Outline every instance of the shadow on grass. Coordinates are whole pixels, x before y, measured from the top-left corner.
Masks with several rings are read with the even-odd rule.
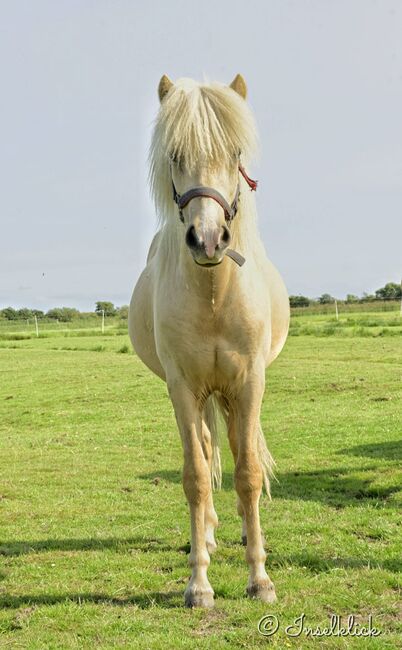
[[[148,481],[154,481],[158,479],[161,479],[171,483],[182,484],[182,472],[179,470],[167,470],[161,469],[159,470],[139,475],[139,478]],[[234,485],[233,474],[229,472],[222,472],[222,489],[226,490],[230,490],[234,489]]]
[[[156,606],[166,609],[183,609],[183,596],[185,584],[182,589],[168,592],[147,592],[140,594],[134,594],[117,597],[103,593],[93,593],[89,592],[57,594],[32,594],[10,595],[4,594],[0,595],[0,609],[16,609],[28,606],[47,606],[71,603],[81,606],[87,603],[100,604],[116,607],[136,606],[142,609],[149,609]],[[363,559],[347,557],[324,558],[311,553],[303,553],[289,556],[278,556],[270,554],[267,561],[268,566],[272,568],[300,567],[309,571],[314,574],[326,573],[336,569],[344,569],[348,570],[359,569],[380,569],[398,573],[402,570],[402,561],[398,558],[393,558],[380,562],[371,557]],[[215,593],[217,597],[228,598],[227,592],[217,589]]]
[[[284,557],[273,554],[268,555],[267,564],[268,567],[293,567],[297,566],[308,570],[313,573],[324,573],[329,572],[335,569],[380,569],[390,571],[399,574],[402,569],[402,560],[398,557],[388,559],[379,561],[373,557],[369,558],[345,557],[336,557],[330,558],[307,552],[294,555]]]
[[[344,467],[336,467],[331,469],[303,472],[298,471],[278,474],[279,483],[273,481],[272,488],[273,498],[291,499],[309,501],[317,501],[339,509],[352,506],[359,506],[363,504],[370,504],[374,507],[387,505],[391,507],[393,502],[388,502],[389,497],[402,490],[399,484],[383,486],[375,484],[375,480],[381,475],[380,469],[376,465],[356,468]],[[376,472],[375,476],[371,472]]]
[[[58,550],[63,551],[94,551],[111,549],[118,552],[127,553],[134,549],[144,552],[158,552],[180,550],[175,547],[155,538],[134,537],[125,539],[112,538],[96,539],[98,538],[76,539],[49,539],[29,541],[0,541],[0,556],[14,556]]]
[[[284,473],[276,472],[277,481],[271,480],[272,498],[290,499],[308,501],[317,501],[339,509],[349,506],[359,506],[363,503],[375,506],[387,504],[389,497],[401,490],[401,486],[397,484],[389,486],[379,486],[375,484],[376,478],[381,475],[381,468],[376,465],[360,467],[337,467],[314,471],[297,471]],[[159,470],[158,472],[143,474],[139,477],[148,481],[158,477],[163,480],[175,483],[181,483],[181,472],[172,470]],[[229,472],[222,472],[222,490],[234,490],[233,474]],[[376,447],[376,445],[362,445],[361,448],[367,448]],[[361,449],[358,447],[350,449],[349,453],[353,454],[353,449]]]
[[[402,440],[398,441],[392,441],[379,443],[359,445],[350,448],[346,448],[339,451],[337,454],[369,457],[374,459],[395,460],[402,460]]]
[[[122,607],[134,605],[142,609],[147,609],[156,606],[170,609],[183,607],[183,591],[165,592],[150,592],[139,595],[132,595],[118,598],[101,593],[85,593],[47,594],[24,594],[16,596],[4,594],[0,596],[0,608],[7,609],[13,609],[28,606],[53,605],[72,602],[81,606],[86,603],[103,604]]]

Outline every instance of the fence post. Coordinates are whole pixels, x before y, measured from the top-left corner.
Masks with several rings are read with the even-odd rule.
[[[339,316],[338,309],[337,301],[335,298],[335,310],[336,318],[337,322],[339,320]]]
[[[36,315],[34,316],[36,331],[36,336],[39,337],[39,333],[38,320]]]

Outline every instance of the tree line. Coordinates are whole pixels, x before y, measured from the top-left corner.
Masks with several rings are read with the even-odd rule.
[[[123,319],[128,319],[128,305],[117,307],[111,302],[107,301],[96,301],[94,312],[80,312],[77,308],[63,307],[59,307],[53,308],[45,312],[41,310],[27,308],[15,309],[10,307],[0,310],[0,319],[11,320],[27,320],[35,318],[42,319],[42,318],[51,319],[63,322],[69,322],[75,319],[93,317],[94,315],[109,317],[117,317]]]
[[[128,315],[128,304],[118,307],[109,301],[96,301],[94,312],[81,312],[77,309],[68,307],[59,307],[53,308],[45,312],[41,310],[26,308],[16,309],[9,307],[0,310],[0,319],[7,320],[29,320],[35,317],[39,319],[45,318],[66,322],[79,318],[87,318],[95,315],[109,317],[117,317],[123,319],[127,319]],[[327,293],[322,294],[320,297],[314,299],[301,295],[291,295],[289,299],[291,307],[306,307],[310,305],[317,304],[324,305],[334,303],[336,299],[340,303],[344,303],[348,304],[378,301],[388,301],[401,299],[402,295],[402,285],[397,283],[389,282],[383,287],[377,290],[372,294],[363,293],[362,297],[352,294],[348,294],[345,300],[339,300]]]
[[[340,303],[352,304],[355,303],[366,303],[376,301],[387,301],[398,300],[402,298],[402,283],[400,284],[389,282],[383,287],[375,291],[374,295],[365,293],[360,297],[354,294],[347,294],[346,299],[342,300],[336,298],[327,293],[322,294],[320,297],[314,299],[301,295],[293,295],[289,296],[289,299],[291,307],[306,307],[310,305],[317,304],[325,305],[335,303],[335,300]]]

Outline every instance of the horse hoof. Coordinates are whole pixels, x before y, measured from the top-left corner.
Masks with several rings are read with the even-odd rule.
[[[210,555],[214,553],[216,551],[217,547],[217,545],[215,541],[211,542],[210,541],[206,541],[206,544],[207,550]]]
[[[189,608],[214,608],[214,592],[194,592],[196,593],[190,591],[185,593],[184,597],[185,601],[185,606]]]
[[[260,600],[266,603],[272,603],[276,601],[276,596],[275,589],[273,584],[270,580],[269,582],[259,583],[252,585],[247,588],[247,593],[250,598]]]

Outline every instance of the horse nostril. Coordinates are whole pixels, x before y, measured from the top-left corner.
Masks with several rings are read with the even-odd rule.
[[[188,228],[185,239],[187,245],[191,248],[197,248],[200,244],[199,240],[196,233],[194,225],[192,225]]]
[[[231,234],[229,228],[225,225],[222,226],[223,232],[221,236],[221,242],[226,246],[228,246],[231,240]]]

